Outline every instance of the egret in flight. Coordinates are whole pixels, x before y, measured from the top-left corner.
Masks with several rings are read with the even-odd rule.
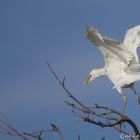
[[[138,68],[140,67],[139,61],[137,53],[137,48],[140,47],[140,25],[130,29],[127,31],[123,42],[122,43],[117,40],[110,38],[102,36],[95,28],[91,26],[87,28],[86,36],[88,40],[94,44],[99,50],[103,56],[105,62],[105,66],[103,68],[97,69],[93,69],[90,73],[88,77],[88,78],[83,82],[87,84],[96,79],[100,77],[105,76],[114,84],[114,88],[123,96],[123,106],[122,113],[124,113],[126,105],[126,101],[127,101],[126,97],[123,91],[124,88],[130,88],[136,94],[135,88],[134,87],[134,83],[139,80],[140,80],[140,72],[138,72]],[[139,103],[140,103],[140,101],[138,95],[137,95]]]

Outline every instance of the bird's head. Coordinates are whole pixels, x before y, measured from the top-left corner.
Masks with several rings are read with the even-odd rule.
[[[95,69],[91,71],[87,79],[85,81],[84,79],[84,84],[89,84],[89,83],[97,78],[97,71]]]

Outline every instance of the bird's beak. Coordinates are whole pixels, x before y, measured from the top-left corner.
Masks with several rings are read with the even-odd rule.
[[[85,79],[83,83],[86,84],[88,84],[90,81],[91,75],[89,75],[89,76],[86,80]]]

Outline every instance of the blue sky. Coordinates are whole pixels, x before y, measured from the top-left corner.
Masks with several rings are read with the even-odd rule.
[[[1,0],[0,3],[0,84],[0,110],[20,131],[36,130],[49,127],[49,123],[54,122],[60,127],[65,136],[65,140],[74,140],[80,134],[82,140],[86,140],[87,138],[101,140],[102,135],[109,139],[118,140],[120,135],[110,129],[104,129],[84,123],[74,116],[69,108],[64,104],[64,100],[69,100],[65,95],[62,89],[53,77],[45,63],[48,61],[59,75],[62,79],[65,75],[68,78],[66,84],[76,97],[86,104],[90,106],[96,103],[112,107],[121,110],[122,104],[122,97],[114,90],[112,90],[112,83],[105,78],[98,79],[98,80],[87,86],[83,85],[83,82],[92,68],[104,67],[103,59],[98,51],[85,37],[85,33],[87,25],[93,25],[103,34],[117,39],[122,41],[126,31],[129,28],[140,24],[140,8],[139,10],[140,0],[105,0],[44,0]],[[128,99],[126,114],[134,118],[135,122],[140,126],[140,123],[138,119],[140,114],[140,109],[137,104],[135,98],[129,90],[126,90]],[[13,140],[17,139],[1,135],[0,134],[0,139]],[[140,94],[139,82],[137,82],[136,87],[137,90]],[[53,138],[52,134],[49,138]]]

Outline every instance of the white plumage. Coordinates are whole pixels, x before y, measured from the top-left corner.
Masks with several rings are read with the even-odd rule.
[[[131,88],[134,92],[136,95],[136,92],[134,88],[134,85],[135,81],[140,80],[140,73],[136,69],[140,67],[139,62],[139,61],[137,53],[137,48],[140,47],[140,26],[137,26],[132,28],[128,30],[125,36],[123,43],[121,43],[118,41],[114,39],[106,37],[104,37],[95,29],[91,26],[87,28],[86,36],[88,39],[90,41],[95,44],[98,49],[99,49],[104,58],[105,64],[104,68],[98,69],[94,69],[91,71],[87,80],[85,80],[85,83],[88,83],[102,76],[106,76],[113,82],[114,86],[113,88],[116,88],[117,90],[123,97],[124,102],[123,103],[123,114],[125,109],[126,103],[126,97],[123,91],[123,88]]]
[[[140,47],[140,25],[138,26],[134,27],[128,30],[126,33],[123,43],[125,46],[126,50],[127,50],[132,53],[133,53],[133,54],[135,57],[137,64],[139,61],[137,53],[137,48]]]

